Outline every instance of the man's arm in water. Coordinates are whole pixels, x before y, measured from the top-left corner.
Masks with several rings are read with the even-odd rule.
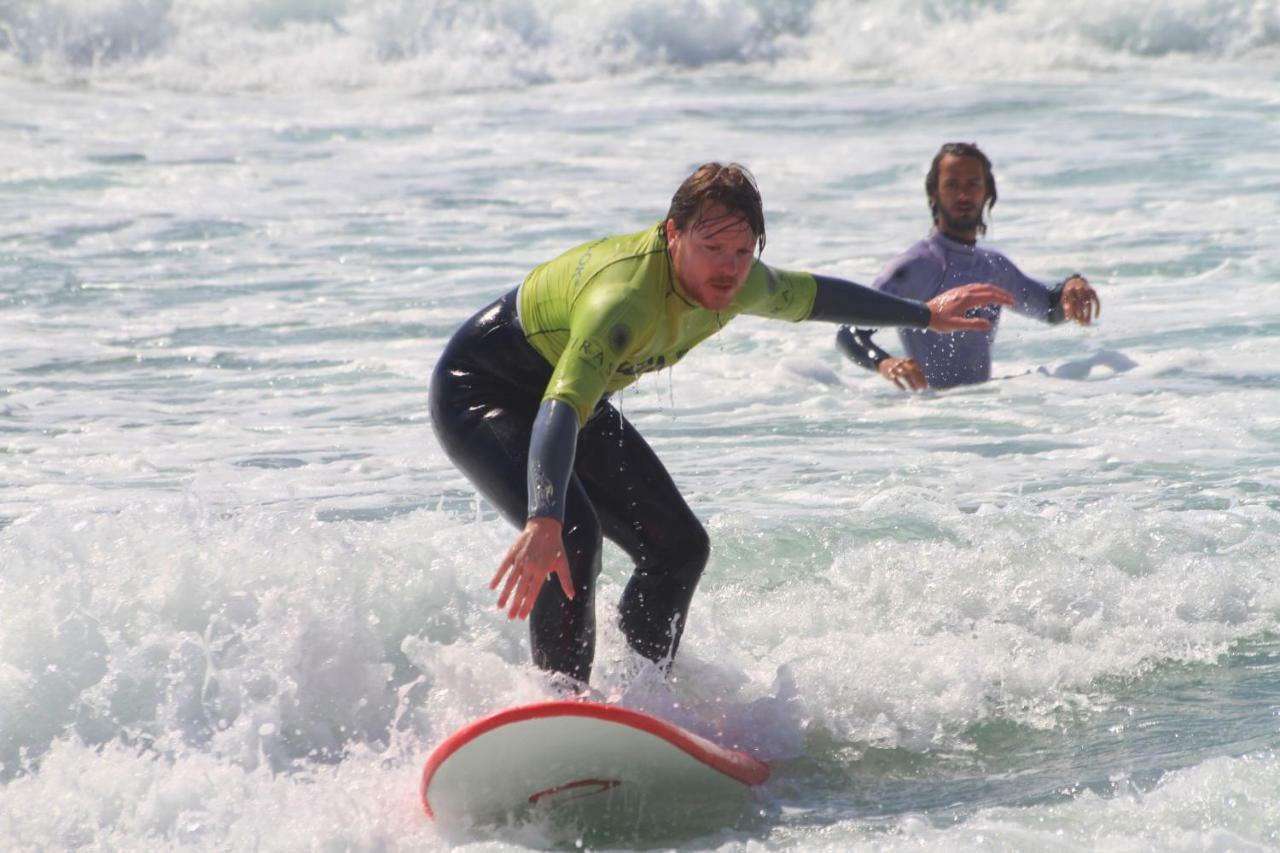
[[[865,369],[876,372],[902,390],[920,391],[928,387],[928,381],[921,366],[911,357],[898,358],[878,345],[872,338],[879,328],[866,324],[856,330],[845,324],[837,331],[837,347],[854,362]],[[938,292],[945,266],[927,241],[921,241],[886,264],[871,286],[876,290],[897,296],[915,295]],[[1000,287],[1001,282],[991,282]]]
[[[912,359],[896,359],[870,341],[872,329],[859,329],[857,335],[849,331],[848,326],[909,326],[924,327],[936,332],[985,331],[991,327],[986,318],[966,316],[971,309],[991,304],[1012,305],[1013,297],[1002,289],[990,284],[972,284],[949,290],[924,303],[917,302],[843,280],[814,275],[818,287],[810,319],[838,322],[843,325],[837,339],[842,349],[855,361],[868,369],[875,370],[903,390],[920,390],[928,386],[920,366]]]
[[[886,378],[902,390],[920,391],[928,387],[927,379],[918,363],[913,358],[897,358],[877,345],[872,338],[877,329],[871,328],[860,328],[854,329],[843,325],[837,332],[837,346],[846,356],[859,365]]]

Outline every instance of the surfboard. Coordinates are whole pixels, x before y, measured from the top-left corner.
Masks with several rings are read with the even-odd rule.
[[[672,826],[693,821],[702,825],[729,825],[751,802],[750,790],[769,779],[769,766],[746,753],[717,744],[672,723],[625,707],[582,701],[554,701],[508,708],[469,724],[446,739],[429,755],[423,770],[420,793],[426,814],[441,824],[471,825],[512,823],[544,815],[555,821],[566,819],[639,828],[643,824]]]

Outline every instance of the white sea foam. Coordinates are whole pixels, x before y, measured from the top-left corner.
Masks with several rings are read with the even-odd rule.
[[[1103,294],[1102,321],[1086,330],[1005,317],[996,347],[996,382],[910,397],[842,360],[828,327],[739,319],[670,372],[647,376],[615,400],[663,458],[714,540],[671,685],[637,664],[610,618],[630,568],[610,547],[600,585],[597,688],[777,761],[761,823],[745,837],[696,840],[696,846],[847,849],[1106,848],[1274,845],[1274,651],[1266,640],[1280,628],[1276,363],[1280,269],[1273,3],[675,3],[67,2],[0,5],[0,156],[0,461],[0,848],[428,849],[481,840],[439,838],[419,814],[415,777],[426,751],[448,732],[491,709],[552,695],[529,661],[526,627],[502,619],[485,584],[512,535],[435,444],[426,415],[427,375],[452,328],[543,260],[590,237],[649,226],[690,166],[710,157],[747,162],[765,192],[771,263],[865,280],[927,228],[923,168],[941,140],[976,139],[994,156],[1002,193],[987,241],[1045,280],[1083,270]],[[549,844],[536,825],[510,844]]]
[[[873,0],[854,4],[824,0],[736,3],[700,0],[655,5],[634,0],[236,0],[45,0],[0,7],[0,47],[36,74],[54,78],[125,79],[184,89],[396,85],[434,92],[510,86],[725,64],[773,63],[783,77],[916,76],[1016,77],[1043,72],[1121,68],[1155,62],[1273,59],[1280,34],[1280,8],[1258,0],[1148,0],[1119,4],[1026,0],[998,4],[928,0],[907,3]]]
[[[883,853],[908,850],[997,851],[1050,850],[1054,851],[1213,850],[1268,851],[1280,840],[1280,815],[1271,793],[1280,778],[1280,762],[1272,751],[1235,758],[1214,759],[1194,769],[1175,772],[1152,791],[1143,792],[1122,776],[1113,780],[1114,795],[1103,797],[1087,792],[1069,801],[1033,809],[990,809],[955,827],[936,826],[914,815],[877,828],[878,839],[849,845],[843,842],[806,844],[806,849],[872,851]]]

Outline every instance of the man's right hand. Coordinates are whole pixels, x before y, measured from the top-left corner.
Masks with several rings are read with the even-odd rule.
[[[529,616],[537,596],[548,576],[554,573],[558,578],[563,592],[569,600],[575,597],[568,562],[564,553],[561,522],[551,517],[536,517],[530,519],[509,550],[490,584],[490,589],[496,589],[506,575],[506,581],[497,603],[498,608],[505,608],[510,598],[509,619],[525,619]]]
[[[916,361],[909,358],[903,359],[891,357],[882,360],[877,367],[879,373],[902,390],[919,391],[928,387],[927,379]]]

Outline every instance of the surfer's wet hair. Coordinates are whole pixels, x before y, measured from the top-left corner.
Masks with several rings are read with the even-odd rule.
[[[937,199],[940,164],[944,157],[951,156],[975,159],[983,165],[986,201],[979,212],[978,233],[984,235],[987,229],[982,210],[991,211],[998,197],[991,161],[980,149],[976,143],[951,142],[942,145],[932,162],[925,181],[925,187],[932,220],[936,223],[939,215],[936,199]]]
[[[723,225],[727,227],[744,220],[757,238],[758,251],[762,252],[765,245],[765,227],[762,200],[754,178],[745,167],[735,163],[724,165],[717,162],[709,162],[699,167],[680,186],[673,197],[667,216],[679,230],[718,223],[705,217],[708,203],[720,203],[733,215]]]

